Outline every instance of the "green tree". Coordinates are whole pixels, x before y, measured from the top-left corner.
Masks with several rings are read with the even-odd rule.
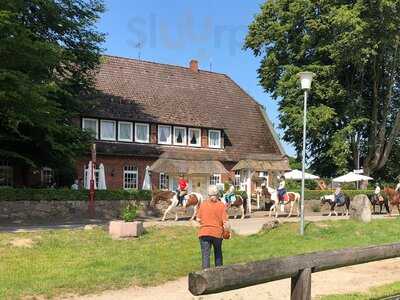
[[[369,174],[379,171],[384,167],[392,152],[393,146],[400,131],[400,100],[399,96],[400,72],[399,54],[400,20],[400,2],[396,0],[368,1],[364,0],[325,1],[314,0],[270,0],[261,6],[261,10],[249,27],[244,48],[251,49],[256,56],[262,56],[261,65],[258,71],[261,84],[279,103],[281,126],[285,131],[284,140],[293,144],[300,151],[302,135],[302,109],[303,95],[299,88],[296,73],[307,70],[317,73],[309,100],[308,129],[308,153],[312,168],[324,176],[336,175],[357,167],[357,154],[359,149],[364,170]]]
[[[101,1],[93,0],[15,0],[0,2],[0,157],[18,163],[35,167],[46,166],[70,166],[74,159],[86,149],[90,138],[73,123],[73,118],[79,111],[83,104],[80,99],[93,90],[93,72],[99,64],[101,50],[100,46],[104,39],[104,35],[96,31],[95,24],[104,8]]]

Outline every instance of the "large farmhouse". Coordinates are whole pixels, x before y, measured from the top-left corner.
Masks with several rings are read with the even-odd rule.
[[[178,175],[182,174],[188,179],[190,190],[205,193],[208,185],[229,181],[248,189],[255,184],[253,178],[260,176],[272,176],[289,169],[287,157],[262,106],[225,74],[200,70],[197,61],[192,60],[188,67],[183,67],[105,55],[97,77],[96,87],[101,92],[82,114],[80,122],[83,130],[91,130],[96,138],[97,162],[103,164],[105,168],[106,183],[108,188],[142,188],[146,167],[150,170],[153,188],[175,190]],[[83,180],[90,156],[88,155],[77,164],[77,176]]]

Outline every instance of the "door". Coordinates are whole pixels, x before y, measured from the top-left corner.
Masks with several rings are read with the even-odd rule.
[[[191,191],[194,192],[196,192],[202,194],[203,198],[207,196],[207,177],[203,176],[194,176],[190,178],[191,187]]]

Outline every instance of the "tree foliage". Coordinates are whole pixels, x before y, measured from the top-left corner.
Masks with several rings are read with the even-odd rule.
[[[15,0],[0,2],[0,157],[36,167],[68,165],[75,157],[85,149],[89,140],[88,135],[81,132],[80,128],[73,123],[73,118],[80,109],[80,96],[91,91],[93,84],[93,71],[99,64],[101,45],[104,38],[103,34],[97,32],[94,26],[100,14],[104,9],[102,2],[97,0]]]
[[[244,48],[251,49],[256,56],[262,56],[261,65],[258,71],[260,83],[279,103],[281,126],[285,131],[284,140],[293,144],[300,154],[302,134],[302,112],[303,94],[299,87],[297,73],[306,70],[316,73],[309,102],[307,151],[312,168],[324,176],[337,175],[357,167],[357,153],[360,149],[361,162],[367,174],[382,170],[389,158],[400,132],[400,64],[399,58],[400,24],[400,2],[396,0],[368,1],[364,0],[270,0],[261,6],[261,10],[249,27]]]

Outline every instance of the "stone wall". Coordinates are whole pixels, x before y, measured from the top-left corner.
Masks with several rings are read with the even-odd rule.
[[[11,223],[16,221],[21,222],[33,222],[44,221],[48,222],[63,221],[74,221],[85,220],[89,218],[88,211],[88,201],[58,201],[0,201],[0,223]],[[107,220],[116,219],[120,217],[121,211],[127,204],[128,200],[123,200],[119,201],[95,201],[95,218]],[[157,210],[151,210],[148,206],[148,202],[139,203],[141,208],[139,211],[139,217],[145,217],[149,215],[156,215],[158,214]]]

